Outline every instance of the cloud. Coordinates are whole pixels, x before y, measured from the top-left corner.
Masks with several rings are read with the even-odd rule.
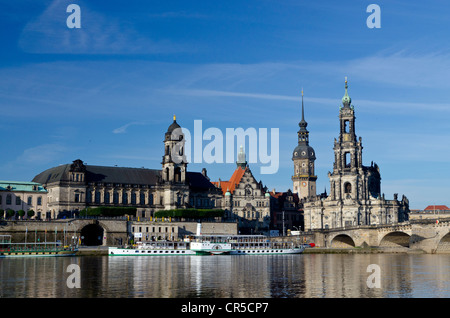
[[[126,131],[130,126],[135,125],[145,125],[145,123],[139,122],[131,122],[113,130],[112,132],[115,134],[119,134],[126,133]]]
[[[124,23],[110,16],[106,16],[91,10],[86,2],[78,2],[81,9],[81,28],[68,28],[65,22],[71,13],[66,12],[68,5],[74,1],[62,0],[54,0],[40,16],[26,24],[20,36],[18,44],[21,49],[27,53],[50,54],[164,54],[183,52],[192,52],[194,47],[183,44],[178,44],[168,40],[155,41],[137,31],[133,26]]]
[[[17,163],[23,162],[21,163],[31,164],[35,165],[48,164],[61,157],[70,149],[62,144],[54,143],[52,144],[45,144],[26,149],[23,152],[17,159]]]
[[[301,96],[295,96],[272,94],[252,93],[227,91],[200,89],[172,89],[164,90],[168,93],[176,95],[182,95],[200,97],[225,97],[248,98],[268,100],[290,101],[301,102]],[[424,110],[444,111],[446,112],[450,111],[450,103],[430,103],[402,102],[381,100],[373,100],[361,99],[357,101],[358,105],[364,106],[363,110],[376,109],[378,112],[380,108],[386,108],[393,109],[398,111],[413,110],[423,111]],[[316,103],[330,105],[334,105],[339,102],[339,98],[304,97],[304,101],[310,103]]]

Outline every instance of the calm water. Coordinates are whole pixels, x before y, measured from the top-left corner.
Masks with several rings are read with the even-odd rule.
[[[340,255],[336,254],[320,255],[303,254],[299,255],[271,256],[191,256],[119,257],[95,256],[52,258],[22,258],[0,259],[0,297],[42,297],[46,298],[63,297],[141,297],[164,298],[197,298],[201,297],[216,298],[286,298],[307,297],[316,298],[331,297],[335,298],[348,297],[423,297],[428,298],[450,297],[450,255],[359,254],[355,255]],[[381,288],[368,288],[366,282],[370,273],[366,270],[369,264],[376,264],[380,266]],[[71,274],[66,268],[72,263],[80,266],[81,288],[68,288],[66,282]]]

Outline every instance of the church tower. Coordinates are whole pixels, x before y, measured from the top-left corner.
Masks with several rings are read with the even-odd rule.
[[[302,91],[302,118],[299,124],[300,129],[298,132],[298,145],[294,150],[292,159],[294,164],[294,175],[292,176],[293,186],[293,192],[298,194],[299,199],[306,198],[311,198],[316,196],[316,184],[317,176],[315,176],[315,170],[314,163],[316,159],[314,149],[309,144],[309,132],[306,128],[308,123],[305,120],[304,113],[303,90]]]
[[[165,135],[164,144],[165,148],[165,152],[162,161],[162,178],[163,182],[173,183],[178,184],[184,184],[186,180],[186,172],[187,164],[185,155],[184,150],[184,146],[185,140],[181,128],[176,121],[176,117],[174,115],[173,119],[173,123],[169,127]]]

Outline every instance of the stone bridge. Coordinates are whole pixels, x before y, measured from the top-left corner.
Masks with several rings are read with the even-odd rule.
[[[314,240],[317,246],[322,247],[338,248],[361,247],[373,247],[397,250],[421,250],[427,253],[450,253],[450,218],[445,219],[425,220],[417,220],[401,223],[388,225],[366,226],[349,227],[317,231],[314,231]]]

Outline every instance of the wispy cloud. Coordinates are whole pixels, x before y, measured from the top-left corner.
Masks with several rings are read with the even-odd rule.
[[[298,96],[280,95],[274,94],[252,93],[214,90],[202,89],[167,89],[166,92],[171,94],[201,97],[225,97],[248,98],[268,100],[291,101],[300,102],[302,97]],[[358,105],[364,106],[363,110],[374,109],[376,106],[377,112],[381,108],[386,108],[393,109],[397,111],[429,110],[450,112],[450,103],[424,103],[388,101],[382,99],[378,100],[372,100],[362,99],[357,101]],[[304,97],[304,101],[310,103],[315,103],[331,105],[334,107],[336,103],[339,103],[339,98],[306,97]]]
[[[191,45],[175,43],[169,40],[153,40],[137,31],[132,25],[122,23],[113,17],[103,15],[90,9],[88,3],[82,1],[78,3],[81,9],[81,28],[69,29],[66,24],[66,20],[69,15],[66,11],[68,5],[74,1],[62,0],[54,0],[40,16],[26,24],[19,39],[19,47],[24,51],[30,53],[53,54],[161,54],[184,52],[191,52],[195,50]]]
[[[62,157],[69,149],[68,147],[62,144],[56,143],[50,144],[44,144],[29,148],[25,149],[21,155],[16,159],[17,163],[22,163],[38,165],[50,163],[57,159]]]
[[[146,123],[140,122],[131,122],[113,130],[112,132],[115,134],[121,134],[126,133],[126,131],[130,126],[137,125],[146,125]]]

